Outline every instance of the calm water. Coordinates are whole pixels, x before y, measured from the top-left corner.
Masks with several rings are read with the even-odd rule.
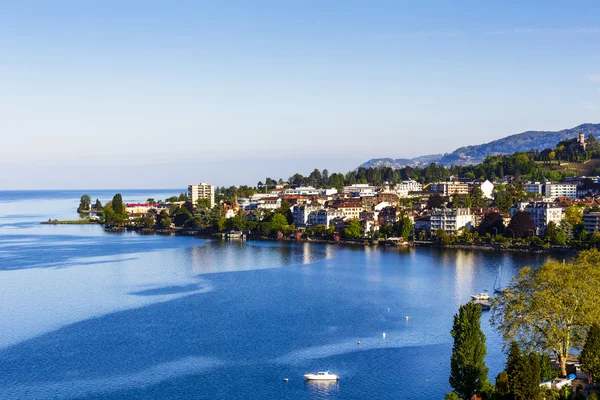
[[[182,399],[442,399],[449,388],[448,381],[452,318],[459,305],[468,301],[471,293],[491,290],[499,264],[507,275],[514,274],[522,265],[540,265],[545,258],[522,254],[455,251],[354,248],[336,246],[251,242],[243,244],[218,242],[187,237],[104,233],[99,226],[46,226],[38,223],[49,218],[74,218],[81,191],[49,192],[0,192],[0,398],[5,399]],[[503,368],[504,358],[499,337],[490,329],[486,313],[481,321],[488,339],[488,364],[492,378]],[[303,373],[327,367],[342,376],[339,383],[328,385],[303,383]],[[183,190],[121,191],[125,201],[165,198]],[[90,192],[92,199],[109,200],[114,191]]]

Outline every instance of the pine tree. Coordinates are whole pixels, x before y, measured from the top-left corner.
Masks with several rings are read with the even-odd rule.
[[[588,331],[585,343],[580,356],[583,369],[595,379],[600,376],[600,325],[596,324],[593,324]]]
[[[472,395],[480,391],[484,383],[487,379],[487,374],[488,370],[485,363],[485,356],[487,352],[485,344],[485,336],[482,331],[480,326],[481,310],[479,306],[473,303],[468,303],[459,308],[459,312],[454,317],[454,322],[451,334],[454,339],[454,344],[451,359],[451,374],[449,380],[450,385],[458,395],[464,399],[470,399]]]

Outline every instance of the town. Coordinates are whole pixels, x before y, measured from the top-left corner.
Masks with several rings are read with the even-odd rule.
[[[102,205],[98,200],[93,207],[88,196],[84,195],[78,211],[86,213],[110,226],[156,227],[164,229],[191,229],[209,232],[236,232],[267,237],[341,240],[374,239],[403,243],[411,240],[416,243],[439,242],[446,244],[469,244],[494,243],[509,246],[516,244],[558,246],[600,242],[600,176],[566,176],[560,181],[533,182],[514,175],[497,176],[494,180],[451,176],[444,180],[427,182],[428,178],[399,180],[395,182],[383,181],[386,171],[360,171],[355,174],[363,182],[347,184],[355,177],[316,170],[307,179],[297,175],[286,181],[267,178],[265,183],[259,182],[256,187],[220,188],[208,183],[190,184],[187,192],[162,201],[150,199],[145,203],[125,204],[116,211],[115,204]],[[588,143],[582,133],[569,144],[576,150],[586,150]],[[528,156],[543,165],[551,152],[545,151]],[[307,181],[317,182],[312,186],[301,185]],[[378,172],[381,178],[368,179]],[[516,154],[507,157],[523,157]],[[590,142],[597,144],[594,137]]]

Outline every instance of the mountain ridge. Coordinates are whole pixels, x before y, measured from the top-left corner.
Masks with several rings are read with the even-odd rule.
[[[445,166],[458,165],[471,165],[481,163],[487,156],[503,154],[513,154],[514,152],[534,150],[543,150],[547,148],[552,148],[560,141],[576,137],[580,133],[587,135],[593,135],[600,139],[600,124],[585,123],[572,128],[555,131],[527,131],[510,135],[500,139],[478,145],[463,146],[450,153],[427,155],[408,159],[404,158],[374,158],[358,166],[363,168],[376,167],[388,167],[397,168],[425,166],[431,163],[441,164]]]

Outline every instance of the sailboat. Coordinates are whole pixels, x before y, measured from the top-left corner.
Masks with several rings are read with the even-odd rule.
[[[498,269],[498,272],[496,276],[494,284],[493,289],[495,293],[502,293],[507,289],[504,287],[502,287],[501,279],[502,277],[502,265],[500,265]]]

